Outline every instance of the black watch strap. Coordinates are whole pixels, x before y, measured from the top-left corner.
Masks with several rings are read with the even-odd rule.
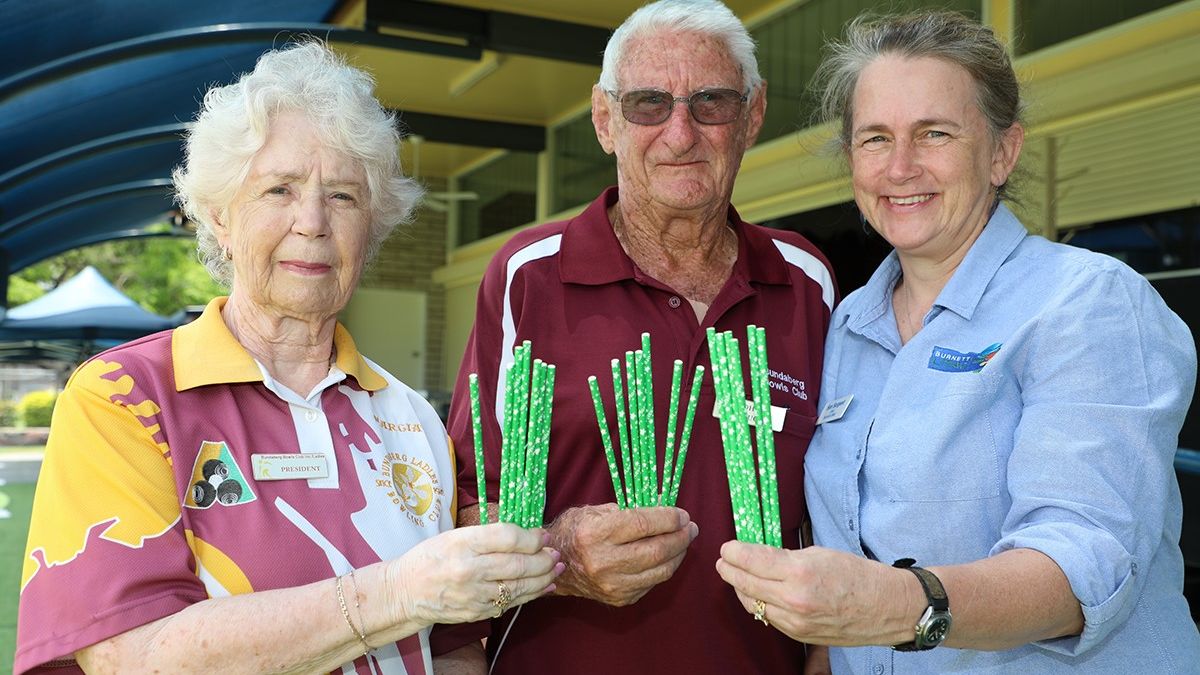
[[[936,575],[926,569],[915,566],[915,560],[911,558],[902,558],[893,563],[893,567],[910,570],[917,578],[926,596],[930,608],[934,613],[947,614],[949,610],[948,597],[942,584]],[[896,651],[919,651],[931,649],[938,644],[922,644],[918,640],[893,646]],[[920,624],[916,631],[920,635]]]

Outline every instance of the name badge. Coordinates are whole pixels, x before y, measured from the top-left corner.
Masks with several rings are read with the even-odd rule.
[[[787,409],[783,407],[771,405],[771,427],[774,432],[780,432],[783,428]],[[746,400],[745,402],[748,421],[750,426],[756,426],[756,410],[752,400]],[[719,412],[714,402],[713,417],[719,418]]]
[[[826,422],[835,421],[841,418],[845,413],[853,398],[853,393],[841,398],[831,401],[825,405],[817,419],[816,424],[819,425]]]
[[[262,481],[327,478],[329,474],[328,459],[325,455],[313,453],[303,453],[299,454],[253,454],[251,457],[254,479]]]

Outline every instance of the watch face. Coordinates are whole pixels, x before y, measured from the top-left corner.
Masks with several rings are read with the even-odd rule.
[[[924,628],[922,642],[930,646],[935,646],[941,643],[945,639],[951,624],[951,618],[947,615],[933,615]]]

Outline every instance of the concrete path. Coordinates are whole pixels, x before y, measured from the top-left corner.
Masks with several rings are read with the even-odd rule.
[[[0,479],[10,484],[19,483],[36,483],[42,460],[42,452],[38,451],[19,452],[10,452],[0,453]]]

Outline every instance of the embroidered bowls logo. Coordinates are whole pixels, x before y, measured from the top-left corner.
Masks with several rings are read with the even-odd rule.
[[[940,371],[957,373],[966,372],[979,372],[997,354],[1001,347],[1002,343],[995,343],[978,352],[968,352],[964,353],[938,346],[933,347],[927,368]]]
[[[442,504],[440,498],[444,493],[433,467],[424,460],[401,453],[390,452],[385,454],[381,472],[385,478],[376,480],[380,487],[390,488],[386,495],[402,509],[411,522],[417,525],[437,522],[442,512]]]
[[[228,448],[225,442],[204,441],[195,459],[191,480],[191,487],[183,505],[190,508],[207,509],[216,502],[224,506],[231,506],[256,500],[254,493]]]

